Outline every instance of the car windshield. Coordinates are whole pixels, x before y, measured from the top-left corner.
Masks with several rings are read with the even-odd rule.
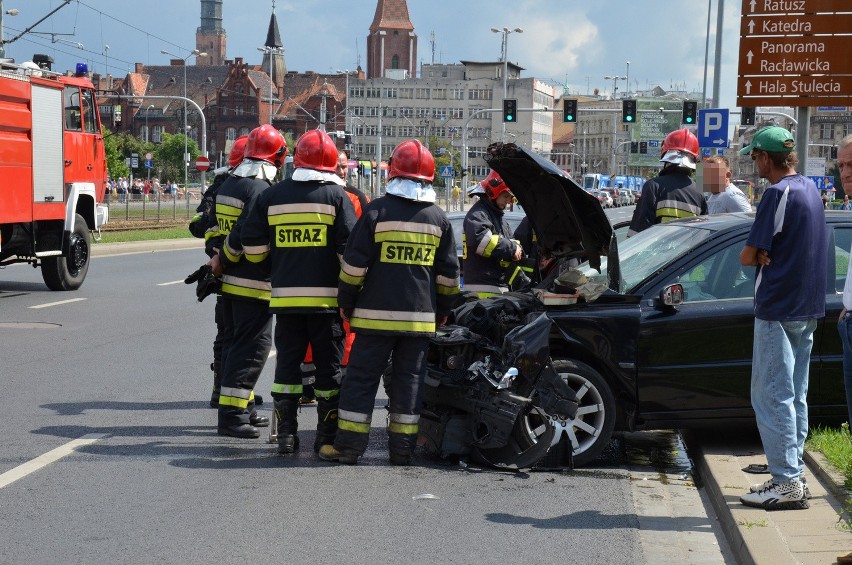
[[[672,261],[683,255],[703,241],[712,236],[712,231],[691,226],[672,224],[658,224],[619,243],[619,251],[621,274],[619,293],[628,294],[642,282]],[[592,281],[607,283],[607,258],[602,256],[600,274],[586,262],[577,267]]]

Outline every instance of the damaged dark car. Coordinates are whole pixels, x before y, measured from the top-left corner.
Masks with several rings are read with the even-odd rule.
[[[463,435],[460,427],[434,425],[427,442],[435,451],[451,452],[466,441],[476,460],[504,460],[526,465],[548,445],[569,444],[574,466],[587,465],[598,457],[615,432],[642,429],[669,429],[752,422],[754,417],[750,401],[754,268],[739,266],[739,257],[755,215],[747,213],[700,217],[657,225],[617,244],[600,203],[550,162],[522,147],[511,144],[493,144],[485,160],[503,178],[525,210],[543,248],[555,257],[558,265],[533,289],[466,303],[456,311],[455,324],[447,332],[471,332],[468,355],[451,354],[446,343],[430,348],[429,377],[434,387],[426,386],[423,420],[448,421],[451,412],[429,412],[435,384],[452,372],[469,376],[470,363],[496,344],[510,350],[514,332],[535,320],[539,329],[547,325],[547,348],[537,347],[537,363],[521,362],[538,376],[555,374],[571,393],[553,384],[536,386],[534,377],[516,391],[536,409],[511,409],[505,414],[518,416],[509,431],[511,452],[488,452]],[[842,373],[842,348],[836,328],[852,242],[852,219],[848,214],[827,212],[828,247],[826,313],[814,336],[808,398],[812,420],[844,420],[847,412]],[[505,413],[491,404],[494,415]]]

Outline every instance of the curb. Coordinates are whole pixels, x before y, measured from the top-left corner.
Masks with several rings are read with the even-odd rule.
[[[165,251],[192,249],[204,250],[204,240],[196,238],[181,238],[177,239],[149,240],[132,242],[110,243],[96,243],[91,246],[92,257],[99,257],[129,254],[150,253]]]
[[[804,455],[804,459],[807,467],[812,473],[823,485],[834,500],[832,505],[844,519],[849,519],[846,503],[852,499],[852,492],[845,487],[845,480],[842,474],[831,465],[821,453],[805,450]]]

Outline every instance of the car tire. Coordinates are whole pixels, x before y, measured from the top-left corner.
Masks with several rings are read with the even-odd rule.
[[[580,467],[587,465],[596,459],[610,442],[615,424],[616,416],[615,400],[611,388],[603,377],[594,369],[588,365],[579,361],[554,359],[553,368],[575,393],[578,401],[578,412],[573,420],[555,422],[556,426],[555,442],[562,438],[562,434],[567,434],[572,444],[574,465]]]
[[[66,291],[78,289],[83,283],[89,267],[91,248],[91,236],[85,220],[81,215],[76,214],[74,228],[70,234],[70,251],[68,257],[57,256],[44,258],[41,265],[42,278],[49,289],[56,291]]]

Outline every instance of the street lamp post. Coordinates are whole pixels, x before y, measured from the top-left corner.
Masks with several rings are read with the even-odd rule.
[[[349,130],[349,108],[348,104],[349,88],[349,76],[350,72],[347,68],[343,70],[337,70],[337,74],[345,74],[345,92],[344,121],[344,126],[345,134],[350,135],[352,134]]]
[[[108,44],[104,44],[105,66],[105,77],[107,81],[107,90],[111,90],[111,81],[109,73],[108,64],[108,54],[110,47]]]
[[[207,52],[201,52],[197,49],[193,49],[187,57],[181,57],[162,49],[161,53],[174,57],[183,61],[184,95],[183,93],[184,103],[184,109],[183,113],[184,121],[183,133],[185,138],[183,159],[184,163],[184,190],[188,190],[188,147],[187,104],[186,100],[187,96],[187,75],[186,68],[188,59],[193,56],[200,57],[207,57]]]
[[[0,0],[0,58],[5,57],[5,43],[3,33],[3,19],[4,15],[17,16],[19,13],[18,9],[13,9],[5,10],[3,7],[3,2],[4,1]]]
[[[269,56],[269,77],[270,81],[269,102],[269,124],[273,125],[273,88],[274,84],[273,77],[273,55],[280,53],[280,49],[276,47],[265,46],[263,47],[258,47],[257,50],[263,52]]]
[[[503,29],[491,28],[491,31],[495,33],[502,33],[502,47],[501,47],[503,67],[503,99],[507,99],[507,85],[508,67],[507,58],[508,36],[511,32],[523,33],[523,29],[517,28],[511,30],[506,27],[501,28]],[[505,142],[506,123],[502,121],[501,136],[501,141]]]
[[[611,157],[610,166],[612,174],[617,174],[616,155],[617,126],[618,118],[618,112],[613,112],[613,134],[611,148]],[[604,80],[612,80],[613,82],[612,100],[615,102],[617,90],[617,80],[626,80],[626,77],[616,75],[612,76],[604,76]]]

